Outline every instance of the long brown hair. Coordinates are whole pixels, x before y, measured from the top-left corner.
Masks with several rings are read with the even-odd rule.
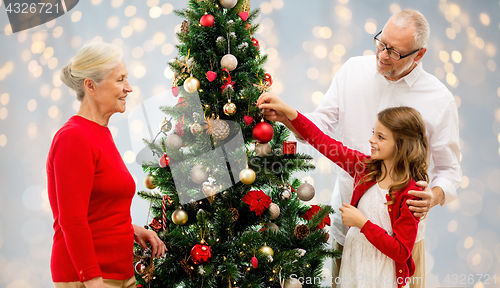
[[[411,178],[417,181],[424,181],[428,182],[429,178],[427,173],[428,167],[427,161],[429,150],[428,140],[426,134],[425,124],[419,112],[413,108],[402,106],[398,107],[388,108],[378,113],[378,121],[392,132],[396,147],[394,158],[394,166],[392,171],[382,170],[383,160],[368,159],[365,163],[368,174],[362,179],[358,185],[362,183],[378,179],[380,181],[389,175],[393,175],[395,181],[389,188],[390,197],[394,200],[394,193],[406,186]]]

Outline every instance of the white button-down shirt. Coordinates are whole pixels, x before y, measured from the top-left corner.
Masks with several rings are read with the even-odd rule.
[[[429,166],[433,162],[431,188],[438,186],[442,188],[445,194],[444,205],[454,200],[457,196],[456,190],[461,182],[458,117],[457,107],[453,95],[436,77],[424,71],[421,62],[406,76],[396,81],[389,81],[376,71],[376,56],[362,56],[350,58],[335,75],[330,87],[318,105],[317,109],[305,115],[323,131],[333,137],[338,130],[339,140],[347,147],[358,150],[366,154],[370,155],[370,146],[369,141],[378,112],[390,107],[405,106],[413,107],[421,113],[426,125],[426,131],[430,144]],[[341,215],[338,208],[342,206],[342,202],[350,203],[353,189],[353,179],[346,173],[342,171],[338,176],[332,196],[331,205],[337,211],[333,215],[332,231],[334,237],[339,244],[344,245],[347,228],[342,224]],[[425,221],[421,221],[417,241],[424,238]]]

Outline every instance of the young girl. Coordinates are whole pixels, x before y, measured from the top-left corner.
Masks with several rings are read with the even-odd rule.
[[[371,147],[371,157],[358,151],[350,149],[325,134],[303,115],[294,110],[279,98],[272,94],[263,93],[257,102],[258,108],[271,109],[285,114],[299,134],[316,149],[343,169],[354,178],[354,187],[351,204],[344,203],[341,208],[343,224],[350,227],[346,237],[339,277],[334,281],[342,287],[404,287],[416,268],[411,255],[417,233],[419,221],[408,208],[406,201],[410,199],[418,199],[406,193],[411,190],[423,190],[414,183],[421,180],[428,181],[427,169],[428,143],[425,131],[425,124],[419,112],[409,107],[397,107],[385,109],[379,113],[373,129],[373,135],[369,140]]]

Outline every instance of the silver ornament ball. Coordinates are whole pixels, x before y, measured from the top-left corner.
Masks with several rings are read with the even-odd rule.
[[[208,179],[209,175],[206,168],[202,165],[197,165],[192,168],[190,174],[192,181],[198,184],[202,184],[203,183]]]
[[[222,68],[226,68],[230,71],[232,71],[236,68],[238,64],[238,60],[237,59],[234,55],[230,54],[227,54],[221,58],[221,64]]]
[[[168,136],[167,137],[165,140],[165,145],[167,148],[174,149],[180,149],[182,146],[182,141],[181,137],[176,134],[172,134]]]
[[[284,283],[284,288],[302,288],[302,284],[300,283],[299,279],[293,278],[289,278],[291,279],[287,279]]]
[[[290,199],[292,194],[290,189],[285,189],[281,194],[281,198],[284,200],[286,200]]]
[[[268,222],[264,224],[264,227],[265,229],[270,231],[276,233],[279,231],[279,227],[274,223],[272,222]]]
[[[272,150],[270,144],[268,143],[260,144],[262,143],[257,143],[255,146],[255,152],[257,156],[262,157],[268,156],[271,152]]]
[[[219,0],[219,1],[221,5],[222,6],[227,9],[231,9],[232,8],[236,5],[238,1],[236,0]]]
[[[297,195],[299,199],[303,201],[307,201],[311,200],[314,196],[315,194],[315,190],[313,186],[305,181],[304,183],[300,185],[297,189]]]
[[[278,205],[274,203],[271,203],[268,209],[269,209],[270,214],[270,218],[273,220],[279,217],[280,213],[280,209]]]

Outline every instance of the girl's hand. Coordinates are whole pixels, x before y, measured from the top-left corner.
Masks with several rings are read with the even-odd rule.
[[[367,219],[357,208],[349,204],[345,203],[342,203],[344,207],[340,207],[339,209],[342,213],[342,220],[344,225],[347,226],[354,227],[358,227],[360,230],[368,220]]]
[[[104,282],[102,277],[95,277],[90,280],[84,281],[83,284],[84,284],[86,288],[105,288]]]
[[[142,248],[147,249],[148,247],[148,242],[151,246],[152,250],[152,258],[159,258],[164,256],[167,250],[166,246],[163,242],[154,231],[144,229],[144,228],[133,224],[134,230],[134,239]]]
[[[261,95],[257,101],[257,105],[259,108],[269,112],[270,110],[274,111],[278,115],[283,114],[290,120],[294,120],[298,115],[297,111],[292,108],[288,105],[281,99],[273,93],[266,92]]]

